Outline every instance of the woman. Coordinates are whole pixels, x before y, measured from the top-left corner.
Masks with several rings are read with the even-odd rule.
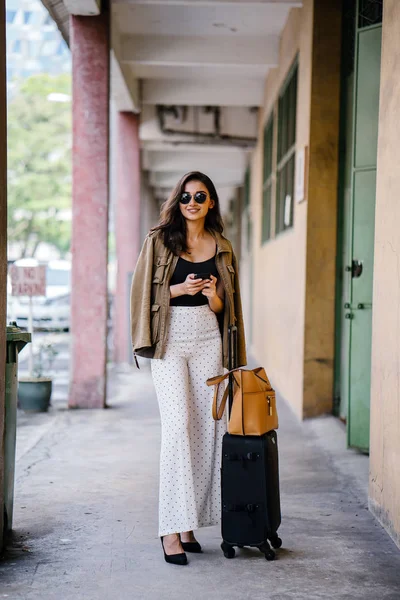
[[[229,241],[222,236],[223,226],[216,189],[208,176],[198,172],[191,172],[182,178],[162,207],[159,225],[152,229],[145,239],[133,278],[131,293],[131,320],[133,352],[138,355],[152,358],[151,368],[160,410],[162,433],[160,464],[159,531],[166,561],[175,564],[187,564],[186,552],[201,552],[201,547],[194,537],[193,529],[220,523],[220,470],[222,438],[227,426],[222,421],[214,422],[211,413],[213,390],[205,384],[207,379],[223,372],[223,367],[228,367],[228,325],[236,325],[238,330],[238,365],[246,365],[245,343],[236,257]]]

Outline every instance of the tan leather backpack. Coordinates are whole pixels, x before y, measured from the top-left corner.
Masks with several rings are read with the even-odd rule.
[[[273,390],[263,367],[259,367],[252,370],[237,368],[223,375],[210,378],[206,382],[208,386],[215,385],[213,405],[213,418],[218,421],[222,418],[229,392],[229,386],[225,389],[219,410],[217,406],[219,386],[232,372],[234,383],[234,393],[231,413],[228,425],[228,432],[233,435],[250,435],[259,436],[278,428],[278,417],[276,407],[275,391]]]

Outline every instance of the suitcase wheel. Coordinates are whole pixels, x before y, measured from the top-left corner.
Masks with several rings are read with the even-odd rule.
[[[265,553],[265,557],[267,561],[271,561],[275,559],[275,552],[271,549]]]
[[[225,558],[226,558],[230,559],[235,557],[235,548],[225,542],[222,542],[221,544],[221,548],[224,554]]]
[[[271,561],[275,559],[275,553],[270,547],[268,542],[267,541],[258,547],[261,552],[262,553],[263,553],[267,561]]]
[[[273,548],[277,549],[281,547],[282,545],[282,539],[276,534],[270,538],[271,544],[273,547]]]

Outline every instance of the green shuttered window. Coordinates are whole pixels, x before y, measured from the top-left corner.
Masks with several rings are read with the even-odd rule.
[[[249,165],[246,171],[245,177],[244,190],[244,208],[243,215],[244,219],[247,224],[247,229],[246,233],[247,237],[247,249],[250,250],[251,248],[252,229],[251,214],[251,170]]]
[[[296,63],[281,91],[278,104],[278,133],[277,166],[276,209],[276,233],[279,233],[293,226],[294,179],[296,143],[296,119],[297,97],[297,83],[298,69]]]
[[[269,240],[271,236],[271,213],[272,191],[273,169],[273,113],[269,119],[265,128],[264,135],[264,153],[263,176],[263,196],[262,219],[262,242]]]
[[[267,122],[264,132],[262,224],[262,244],[274,236],[293,226],[294,181],[296,148],[296,122],[298,66],[296,61],[290,70],[286,80],[281,89],[275,110],[273,110]],[[273,132],[275,127],[277,136]]]

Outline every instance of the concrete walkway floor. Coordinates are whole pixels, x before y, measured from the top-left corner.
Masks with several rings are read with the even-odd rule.
[[[281,536],[284,544],[275,562],[267,562],[258,550],[248,549],[238,550],[235,560],[226,560],[221,552],[219,527],[205,528],[197,533],[205,553],[189,556],[190,564],[184,568],[165,564],[157,534],[158,466],[160,434],[158,410],[149,371],[146,367],[140,371],[127,369],[113,375],[110,382],[110,409],[102,411],[66,411],[59,404],[46,415],[24,417],[19,428],[17,476],[13,542],[0,564],[0,598],[32,600],[100,600],[233,599],[315,600],[320,599],[400,600],[400,551],[368,511],[366,504],[366,485],[368,458],[344,449],[344,435],[337,421],[330,418],[299,424],[283,403],[279,404],[281,426],[279,432],[282,507]]]

